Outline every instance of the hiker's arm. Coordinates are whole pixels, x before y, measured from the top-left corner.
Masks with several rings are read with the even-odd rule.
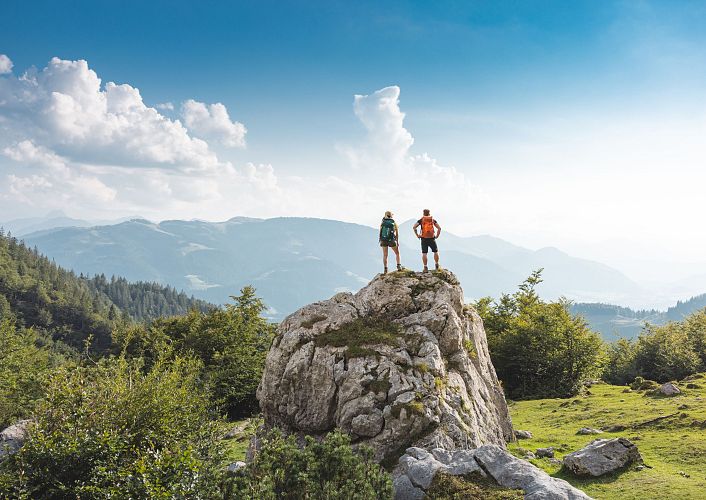
[[[395,241],[399,243],[399,230],[397,225],[395,222],[395,236],[396,240]]]
[[[413,225],[413,231],[416,237],[417,236],[418,238],[422,237],[417,233],[417,229],[419,226],[420,225],[419,222],[418,222]]]
[[[381,223],[379,231],[379,241],[382,241],[382,232],[383,226]]]
[[[441,232],[441,226],[436,222],[434,222],[434,226],[436,227],[437,231],[435,238],[438,238]]]

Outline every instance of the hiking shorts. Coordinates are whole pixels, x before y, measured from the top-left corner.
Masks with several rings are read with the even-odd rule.
[[[380,246],[383,247],[396,247],[397,245],[396,241],[392,240],[393,241],[381,240],[380,241]]]
[[[437,244],[435,238],[421,238],[421,244],[422,252],[423,254],[427,254],[429,249],[430,249],[435,253],[439,252],[438,251]]]

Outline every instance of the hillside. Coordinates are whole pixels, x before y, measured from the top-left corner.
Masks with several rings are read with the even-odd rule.
[[[165,221],[158,224],[138,219],[114,225],[85,228],[60,228],[29,234],[25,239],[64,266],[78,272],[116,274],[131,280],[153,281],[183,289],[202,299],[221,304],[246,285],[252,284],[270,307],[270,317],[278,320],[307,303],[322,299],[342,290],[356,291],[381,270],[376,228],[330,220],[303,218],[252,219],[237,217],[221,223],[197,221]],[[553,298],[564,295],[577,300],[596,300],[605,298],[608,289],[612,297],[629,296],[638,287],[618,271],[597,263],[575,258],[553,249],[533,251],[490,237],[461,238],[445,231],[440,242],[443,266],[454,271],[461,281],[468,299],[499,295],[513,290],[536,268],[545,267],[545,282],[539,290],[544,297]],[[401,226],[403,264],[410,269],[421,268],[418,244],[407,224]]]
[[[605,340],[612,341],[621,338],[636,338],[642,330],[646,323],[661,325],[671,321],[679,321],[691,314],[706,307],[706,293],[684,301],[680,301],[674,306],[669,308],[665,311],[651,310],[634,310],[630,308],[615,305],[599,303],[576,303],[571,306],[572,313],[583,316],[588,322],[591,328],[601,333]]]
[[[83,342],[89,335],[93,335],[95,349],[105,349],[110,344],[110,330],[115,321],[122,319],[140,320],[186,313],[193,308],[205,310],[210,304],[189,297],[173,288],[146,282],[130,283],[123,278],[112,277],[109,281],[103,274],[89,279],[64,269],[38,252],[36,248],[31,249],[13,237],[9,237],[0,233],[0,317],[13,317],[20,326],[33,327],[76,348],[81,348]]]
[[[556,457],[560,459],[566,454],[584,446],[596,438],[627,437],[637,445],[647,467],[640,471],[635,468],[596,479],[578,479],[560,470],[560,466],[545,459],[531,459],[533,463],[553,475],[567,480],[593,497],[605,500],[659,498],[702,499],[706,481],[703,472],[703,458],[706,454],[706,439],[704,432],[706,413],[702,400],[706,393],[703,376],[697,375],[692,389],[684,389],[687,384],[679,384],[684,393],[671,398],[649,395],[643,392],[625,392],[625,387],[602,384],[593,385],[586,394],[572,399],[544,399],[509,403],[514,428],[532,431],[533,438],[510,445],[511,452],[523,457],[525,451],[550,446],[557,448]],[[617,424],[624,427],[620,432],[605,432],[597,436],[576,435],[582,427],[599,428]]]

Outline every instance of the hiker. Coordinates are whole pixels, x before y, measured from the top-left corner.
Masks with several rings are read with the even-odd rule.
[[[413,230],[416,236],[421,239],[422,259],[424,267],[423,271],[428,272],[427,259],[428,250],[430,249],[434,252],[435,270],[440,270],[438,250],[436,240],[439,236],[441,232],[441,227],[431,215],[429,209],[424,209],[422,218],[417,221],[413,226]],[[417,228],[421,226],[421,233],[417,233]]]
[[[381,222],[379,236],[379,243],[382,248],[383,253],[384,275],[388,272],[387,260],[388,256],[388,248],[392,248],[392,249],[396,256],[397,270],[402,270],[400,259],[399,244],[398,246],[399,239],[398,226],[392,217],[393,215],[391,211],[386,211],[384,217]]]

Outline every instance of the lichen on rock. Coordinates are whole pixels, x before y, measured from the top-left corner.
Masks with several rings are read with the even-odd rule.
[[[350,434],[355,443],[365,443],[373,448],[378,460],[395,460],[409,446],[447,449],[472,448],[487,444],[504,445],[513,435],[508,409],[490,357],[481,319],[472,308],[464,304],[462,289],[451,272],[416,273],[404,271],[379,276],[356,294],[340,293],[328,300],[308,305],[289,316],[280,324],[266,363],[258,395],[266,427],[278,427],[286,432],[321,435],[338,428]]]

